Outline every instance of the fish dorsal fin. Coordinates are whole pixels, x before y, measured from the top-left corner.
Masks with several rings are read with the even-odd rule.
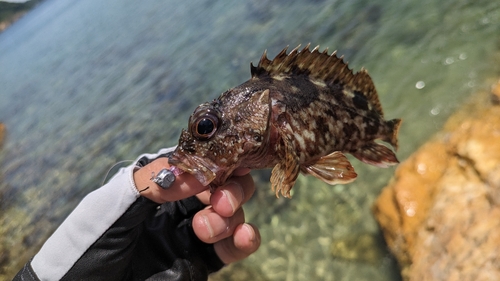
[[[251,72],[252,78],[258,78],[264,76],[303,75],[305,75],[313,79],[332,85],[342,85],[347,92],[351,94],[355,92],[363,95],[380,115],[384,115],[382,109],[375,87],[371,78],[364,68],[359,72],[354,74],[348,67],[347,63],[343,61],[343,56],[337,58],[335,50],[331,55],[328,55],[328,48],[321,52],[318,50],[320,46],[316,46],[311,52],[309,49],[310,43],[301,52],[299,50],[300,45],[293,49],[287,54],[288,47],[284,48],[273,60],[268,60],[266,50],[263,54],[257,66],[251,65]]]

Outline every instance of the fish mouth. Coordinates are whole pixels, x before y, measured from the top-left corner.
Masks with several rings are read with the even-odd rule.
[[[215,180],[216,176],[216,172],[218,169],[217,165],[210,160],[205,158],[198,157],[194,155],[185,153],[181,151],[180,152],[178,147],[169,157],[169,164],[178,168],[179,169],[192,175],[204,186],[208,186],[211,182]]]

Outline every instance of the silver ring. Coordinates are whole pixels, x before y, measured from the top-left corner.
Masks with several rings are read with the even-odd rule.
[[[163,189],[167,189],[173,184],[175,180],[175,176],[173,172],[165,168],[164,167],[155,177],[154,174],[151,180],[157,184]]]

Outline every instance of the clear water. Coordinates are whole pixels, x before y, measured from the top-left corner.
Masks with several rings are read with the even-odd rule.
[[[0,121],[7,125],[8,137],[0,155],[0,279],[8,280],[37,249],[84,195],[98,187],[113,163],[176,144],[180,130],[187,125],[187,117],[197,105],[248,79],[250,61],[257,62],[265,48],[271,58],[286,46],[311,43],[343,54],[353,69],[367,68],[377,87],[387,118],[403,118],[398,156],[402,160],[439,129],[448,115],[463,101],[477,91],[486,90],[499,71],[500,2],[487,0],[477,1],[383,0],[321,1],[212,1],[208,0],[176,1],[87,0],[83,1],[47,0],[0,35]],[[255,173],[259,191],[245,209],[249,221],[258,225],[262,235],[262,247],[255,255],[212,276],[214,280],[399,280],[396,264],[386,250],[370,210],[371,204],[394,170],[369,167],[353,160],[360,177],[355,183],[344,186],[327,186],[309,177],[299,177],[292,199],[275,199],[268,185],[268,172]]]

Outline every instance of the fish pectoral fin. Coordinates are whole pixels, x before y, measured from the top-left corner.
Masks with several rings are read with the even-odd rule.
[[[343,153],[339,151],[336,151],[328,155],[321,157],[317,162],[312,165],[306,166],[303,167],[303,172],[307,174],[308,173],[325,182],[332,185],[339,184],[344,184],[352,182],[356,179],[357,175],[354,169],[349,161]]]
[[[383,145],[373,142],[361,148],[356,151],[351,153],[354,156],[361,161],[365,163],[379,167],[385,168],[399,163],[399,161],[393,151],[387,147]]]
[[[290,192],[297,178],[300,171],[299,158],[296,153],[292,141],[288,137],[284,137],[285,153],[285,159],[279,163],[273,168],[270,181],[271,181],[272,190],[276,192],[276,197],[279,198],[280,191],[282,195],[287,198],[291,198]]]

